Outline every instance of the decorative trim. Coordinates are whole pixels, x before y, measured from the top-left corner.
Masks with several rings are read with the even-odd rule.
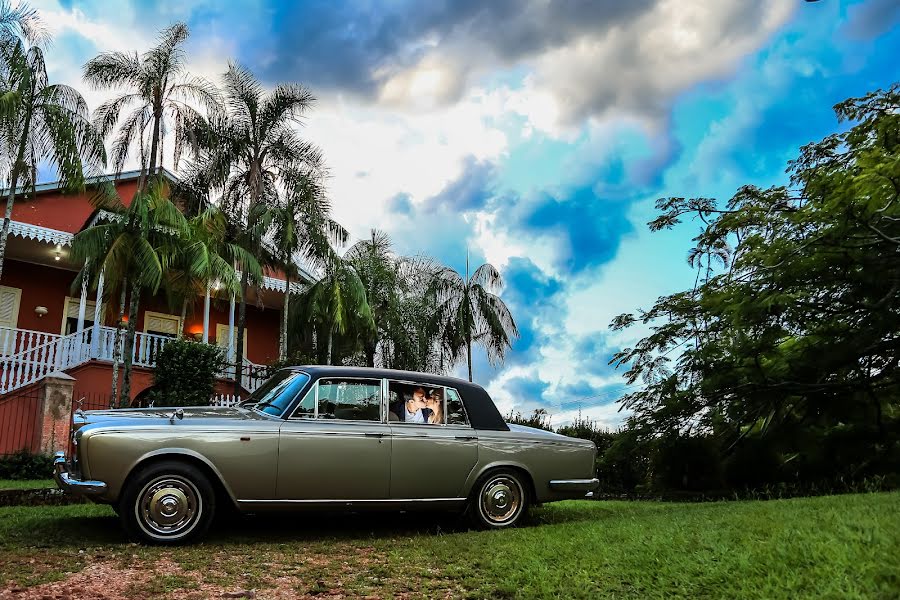
[[[73,241],[74,235],[70,233],[40,226],[11,220],[10,225],[9,234],[26,239],[33,239],[40,242],[51,244],[58,244],[64,246],[71,246]]]

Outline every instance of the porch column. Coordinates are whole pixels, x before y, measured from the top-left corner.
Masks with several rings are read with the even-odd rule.
[[[91,348],[91,358],[98,358],[100,347],[100,331],[102,316],[102,308],[104,285],[104,272],[101,270],[98,281],[94,313]]]
[[[235,323],[235,295],[232,293],[230,301],[229,316],[228,346],[227,353],[227,358],[229,363],[233,364],[236,358],[234,329]]]
[[[209,344],[209,324],[210,302],[210,288],[209,283],[207,283],[204,302],[204,314],[203,325],[202,342]]]
[[[83,331],[86,314],[86,307],[89,277],[89,272],[86,272],[82,283],[77,325],[77,332]]]

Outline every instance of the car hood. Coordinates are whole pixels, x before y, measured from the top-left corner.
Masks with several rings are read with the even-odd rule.
[[[254,420],[266,420],[272,418],[252,410],[235,407],[167,407],[159,408],[120,409],[77,411],[73,420],[73,425],[76,430],[88,425],[131,425],[136,426],[169,423],[176,423],[186,425],[190,423],[205,424],[217,423],[222,424],[230,422]],[[175,415],[176,410],[184,411],[180,419]]]

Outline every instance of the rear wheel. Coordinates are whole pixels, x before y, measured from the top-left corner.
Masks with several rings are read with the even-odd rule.
[[[470,501],[469,512],[474,523],[481,528],[496,529],[501,529],[515,526],[527,511],[529,499],[523,476],[519,473],[510,469],[501,469],[490,472],[481,478],[475,488],[475,492]]]
[[[166,461],[147,466],[126,484],[119,507],[120,518],[128,535],[135,540],[158,544],[173,544],[184,543],[202,536],[208,529],[215,513],[215,494],[211,483],[204,473],[192,465],[176,461]]]

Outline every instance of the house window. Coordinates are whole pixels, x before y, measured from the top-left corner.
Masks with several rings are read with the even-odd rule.
[[[229,338],[229,326],[226,324],[216,324],[216,345],[220,347],[225,348],[227,353]],[[245,326],[243,342],[243,356],[247,358],[247,347],[248,331]],[[237,327],[233,327],[233,338],[236,345],[237,339]]]
[[[21,289],[12,287],[0,286],[0,327],[17,328],[18,318],[21,296]]]
[[[22,289],[4,286],[0,286],[0,355],[6,355],[14,353],[16,348],[16,332],[10,330],[17,328],[18,316]]]
[[[61,330],[62,335],[68,335],[77,331],[78,317],[80,303],[80,299],[66,296],[65,300]],[[93,319],[95,312],[96,303],[93,301],[86,301],[86,309],[85,314],[84,329],[90,329],[93,325]]]
[[[173,338],[179,337],[181,329],[181,320],[178,316],[150,311],[146,311],[144,317],[144,332],[150,334]]]

